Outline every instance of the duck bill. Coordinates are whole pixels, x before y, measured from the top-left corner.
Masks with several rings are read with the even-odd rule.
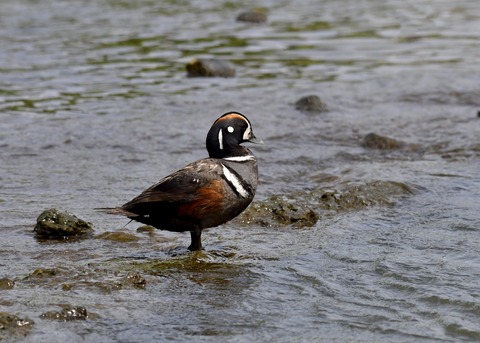
[[[257,139],[252,133],[252,136],[246,141],[249,142],[256,144],[264,144],[263,140]]]

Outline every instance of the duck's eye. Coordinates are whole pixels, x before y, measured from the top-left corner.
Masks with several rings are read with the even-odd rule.
[[[231,126],[229,126],[228,125],[227,130],[229,133],[233,133],[234,132],[234,128]]]

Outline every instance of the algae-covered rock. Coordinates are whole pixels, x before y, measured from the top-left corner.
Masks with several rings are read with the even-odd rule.
[[[136,288],[140,289],[144,289],[146,285],[146,279],[141,275],[137,273],[128,273],[124,278],[122,283],[124,286]]]
[[[84,320],[88,318],[88,313],[85,307],[81,306],[64,306],[63,310],[57,311],[51,311],[41,314],[40,318],[44,319],[48,319],[60,321],[65,321]]]
[[[288,199],[281,196],[275,195],[264,201],[255,202],[245,211],[238,217],[240,221],[246,224],[254,223],[261,226],[288,225],[292,225],[299,228],[313,226],[317,222],[319,217],[315,211],[309,207],[305,201],[299,197],[296,199]]]
[[[34,323],[33,321],[27,318],[21,318],[15,315],[5,312],[0,312],[0,340],[1,342],[4,335],[23,336],[27,335]]]
[[[254,9],[248,10],[240,13],[236,18],[237,21],[241,22],[256,23],[254,24],[265,23],[267,20],[267,16],[265,10],[260,8],[256,8]]]
[[[320,215],[332,215],[343,212],[357,210],[367,207],[378,205],[393,205],[396,199],[414,193],[413,189],[404,183],[392,181],[373,181],[361,184],[351,184],[341,185],[336,189],[324,189],[320,188],[309,191],[298,191],[285,196],[274,195],[265,200],[252,203],[235,221],[248,225],[253,224],[270,227],[286,226],[301,227],[312,227],[319,219]]]
[[[62,212],[56,209],[50,209],[43,211],[37,219],[37,223],[34,229],[36,235],[43,238],[55,238],[76,237],[87,236],[93,233],[94,229],[90,223],[78,218],[74,215],[66,212]]]
[[[134,242],[139,240],[139,237],[129,233],[119,231],[115,232],[112,232],[108,231],[103,233],[96,236],[95,238],[98,239],[102,239],[117,242],[123,243],[128,242]]]
[[[369,133],[363,138],[362,146],[366,148],[384,150],[391,150],[404,148],[406,145],[406,143],[395,139],[384,136],[379,135],[375,133]]]
[[[233,65],[229,62],[224,60],[216,59],[202,59],[194,58],[186,65],[187,73],[188,77],[231,77],[235,76],[235,69]]]
[[[157,229],[156,230],[153,226],[147,225],[142,225],[136,229],[137,232],[142,233],[153,234]]]
[[[0,290],[4,290],[13,289],[15,284],[16,283],[12,280],[7,278],[0,278]]]
[[[42,278],[47,278],[51,277],[56,276],[58,272],[57,269],[53,268],[54,269],[44,268],[40,268],[35,270],[29,275],[29,277]]]
[[[320,195],[319,202],[319,206],[321,209],[339,212],[342,211],[356,210],[365,207],[377,205],[392,205],[398,197],[408,195],[413,193],[413,189],[404,183],[392,181],[377,181],[373,181],[362,184],[350,184],[338,190],[332,190],[322,191],[315,196]]]
[[[327,105],[316,95],[309,95],[301,98],[295,103],[295,107],[297,110],[309,112],[322,112],[327,111]]]

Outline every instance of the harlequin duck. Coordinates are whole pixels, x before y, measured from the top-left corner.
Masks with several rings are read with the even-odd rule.
[[[159,229],[178,232],[191,231],[191,244],[188,249],[192,251],[202,249],[201,234],[203,229],[217,226],[227,222],[239,215],[251,202],[255,194],[258,181],[257,160],[250,150],[240,144],[246,142],[263,143],[254,136],[250,122],[243,114],[236,112],[228,112],[217,119],[209,130],[206,140],[206,146],[209,154],[209,158],[198,160],[167,176],[121,207],[110,209],[102,209],[111,214],[123,215],[133,220],[153,226]]]

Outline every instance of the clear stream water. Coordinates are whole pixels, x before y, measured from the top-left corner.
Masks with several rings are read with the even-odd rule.
[[[4,0],[0,4],[0,277],[16,281],[13,289],[0,290],[0,310],[34,322],[29,330],[0,330],[1,342],[143,342],[451,342],[480,340],[480,122],[480,7],[477,1],[378,1],[307,1],[293,0],[234,3],[230,1]],[[390,199],[390,203],[328,213],[315,208],[321,218],[313,227],[241,225],[235,222],[204,232],[205,253],[188,254],[189,235],[164,232],[142,233],[124,219],[95,212],[94,208],[120,205],[165,175],[206,154],[204,143],[209,126],[218,116],[231,109],[247,114],[264,146],[252,147],[259,160],[260,174],[257,202],[274,195],[298,197],[306,191],[324,190],[381,181],[405,184],[414,192]],[[68,211],[94,224],[97,235],[109,231],[127,232],[139,238],[131,243],[96,238],[65,242],[37,240],[32,231],[38,214],[50,207]],[[214,57],[232,61],[237,71],[235,78],[186,78],[185,64],[194,57]],[[362,148],[363,137],[371,132],[401,140],[420,148],[385,151]],[[66,322],[40,318],[43,313],[61,310],[63,306],[83,306],[89,313],[88,319]],[[318,94],[330,110],[323,113],[307,113],[295,110],[294,101],[307,94]],[[268,23],[257,25],[235,22],[236,15],[249,7],[263,7],[268,12]],[[139,274],[147,282],[144,290],[124,283],[127,273]],[[40,276],[37,270],[54,271],[53,275]]]

